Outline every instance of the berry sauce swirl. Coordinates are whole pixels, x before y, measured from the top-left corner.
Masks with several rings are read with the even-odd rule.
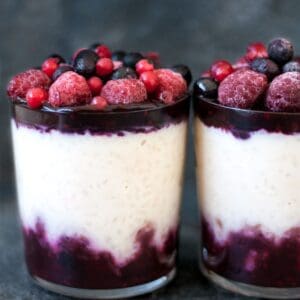
[[[12,116],[17,125],[22,125],[39,130],[42,132],[49,132],[52,130],[57,130],[64,133],[74,133],[83,134],[87,131],[96,135],[116,133],[122,135],[126,132],[145,133],[160,129],[171,124],[176,124],[188,118],[190,98],[189,93],[173,104],[167,105],[155,100],[137,104],[115,105],[109,105],[106,109],[101,111],[94,109],[91,105],[57,108],[44,106],[41,110],[32,110],[25,104],[20,101],[12,103]]]
[[[265,111],[259,111],[227,107],[214,102],[211,100],[200,97],[194,97],[194,107],[195,115],[207,126],[223,129],[232,133],[236,137],[242,139],[249,139],[252,133],[260,130],[264,130],[270,133],[280,133],[290,135],[300,133],[300,113],[275,112]]]

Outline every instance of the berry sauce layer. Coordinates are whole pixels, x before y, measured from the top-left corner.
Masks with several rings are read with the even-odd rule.
[[[293,227],[286,231],[281,237],[277,237],[272,234],[268,234],[262,231],[259,226],[249,227],[245,227],[237,231],[233,231],[228,234],[227,238],[221,241],[217,237],[216,233],[205,218],[202,222],[202,260],[205,267],[208,271],[212,271],[228,279],[244,283],[266,287],[289,288],[293,288],[300,287],[300,227]]]
[[[271,133],[281,133],[287,135],[300,134],[300,113],[278,113],[265,111],[247,110],[223,106],[208,99],[195,97],[194,102],[194,110],[197,117],[208,127],[212,127],[221,129],[231,133],[236,137],[240,139],[246,139],[250,138],[252,133],[262,130]]]
[[[119,264],[115,257],[111,252],[94,249],[88,239],[82,236],[61,236],[55,244],[49,241],[46,231],[42,222],[39,220],[34,228],[23,228],[26,260],[31,275],[62,285],[86,289],[104,289],[123,288],[150,282],[156,279],[166,275],[175,267],[177,243],[177,229],[169,231],[160,245],[157,245],[154,240],[155,230],[150,227],[141,228],[135,236],[136,250],[132,257],[130,257],[123,264]]]
[[[17,103],[12,103],[12,116],[17,126],[22,125],[32,128],[37,129],[42,132],[49,132],[52,130],[57,130],[64,133],[74,133],[83,134],[87,132],[97,135],[115,133],[121,135],[125,132],[141,133],[145,133],[160,129],[171,124],[176,124],[182,121],[187,120],[189,112],[189,103],[190,97],[187,95],[173,104],[166,105],[158,101],[154,101],[137,104],[128,104],[110,105],[102,110],[95,109],[92,105],[58,108],[54,108],[49,106],[45,106],[41,109],[37,110],[32,110],[25,104],[21,102]]]

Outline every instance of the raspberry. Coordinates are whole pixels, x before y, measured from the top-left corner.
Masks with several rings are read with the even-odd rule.
[[[269,110],[274,111],[296,112],[300,112],[300,73],[296,72],[286,72],[276,77],[271,83],[267,94],[266,101],[266,105]]]
[[[83,104],[88,103],[91,99],[92,95],[88,84],[84,77],[72,71],[69,71],[62,74],[52,85],[49,90],[49,102],[53,107],[62,106],[69,106],[79,104]]]
[[[158,77],[159,83],[155,93],[155,95],[159,101],[160,100],[165,103],[171,103],[182,96],[187,90],[187,84],[185,80],[180,74],[169,69],[156,69],[158,70],[154,70],[154,72]]]
[[[230,75],[220,83],[218,94],[220,103],[227,106],[239,108],[251,108],[259,99],[259,98],[264,92],[267,87],[268,82],[267,77],[263,74],[258,73],[251,70],[242,69],[235,72]]]
[[[216,61],[211,67],[211,74],[214,79],[219,82],[223,81],[227,76],[234,72],[234,70],[231,64],[228,62],[224,60],[218,60],[220,61]]]
[[[26,94],[26,100],[29,107],[33,109],[36,109],[42,106],[45,101],[46,101],[48,96],[48,92],[45,90],[41,88],[32,88],[28,90]]]
[[[105,98],[110,104],[125,104],[142,102],[147,99],[147,92],[144,84],[140,80],[136,79],[119,79],[115,80],[111,80],[106,83],[102,89],[101,96]]]
[[[34,69],[31,69],[24,72],[18,74],[14,77],[12,78],[7,87],[7,93],[11,98],[15,99],[19,97],[21,98],[25,98],[27,92],[30,88],[34,88],[37,87],[42,88],[46,90],[49,88],[51,81],[50,79],[43,71]]]

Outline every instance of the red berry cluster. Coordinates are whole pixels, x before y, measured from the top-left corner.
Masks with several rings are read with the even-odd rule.
[[[119,104],[138,103],[153,98],[160,100],[166,103],[171,103],[185,93],[187,88],[185,76],[190,77],[190,70],[185,66],[181,66],[181,71],[158,69],[159,57],[157,53],[151,52],[145,55],[135,52],[128,53],[121,51],[112,52],[105,44],[94,44],[88,48],[81,48],[74,53],[69,64],[59,55],[55,54],[48,57],[41,65],[41,70],[31,70],[19,74],[12,79],[8,86],[8,95],[13,99],[25,99],[30,108],[36,109],[48,104],[54,107],[78,105],[91,105],[98,109],[102,110],[109,104]]]
[[[218,101],[223,105],[247,109],[258,107],[264,110],[277,111],[300,112],[300,62],[298,58],[294,56],[294,48],[292,43],[288,40],[284,38],[278,38],[271,41],[267,48],[262,42],[256,42],[251,44],[247,47],[245,55],[238,59],[238,61],[232,66],[228,61],[222,60],[216,61],[209,70],[203,73],[200,79],[195,82],[194,89],[195,94],[210,98],[218,97]]]

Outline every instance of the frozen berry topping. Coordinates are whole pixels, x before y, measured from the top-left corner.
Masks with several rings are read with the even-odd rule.
[[[203,73],[199,79],[195,81],[193,94],[197,98],[206,98],[210,101],[230,107],[244,109],[250,109],[263,111],[286,112],[300,112],[300,58],[296,55],[294,58],[294,46],[290,41],[284,38],[275,38],[266,46],[260,42],[253,43],[248,46],[245,53],[232,65],[228,62],[224,60],[220,60],[212,64],[209,72]]]
[[[91,99],[92,95],[88,84],[84,77],[74,72],[70,71],[62,74],[51,86],[49,90],[49,98],[48,100],[51,105],[55,107],[60,106],[70,106],[78,104],[83,104],[88,103]]]
[[[8,96],[17,104],[27,105],[30,109],[55,109],[66,107],[68,111],[93,110],[97,109],[108,112],[120,109],[131,110],[138,110],[142,107],[150,107],[155,108],[178,101],[188,94],[187,86],[191,80],[191,73],[188,67],[184,65],[176,65],[169,68],[160,68],[160,61],[159,54],[155,52],[140,53],[123,51],[124,50],[113,51],[107,46],[101,43],[95,43],[86,48],[80,48],[74,52],[68,60],[57,54],[52,54],[45,59],[40,66],[17,75],[9,82],[7,89]]]
[[[104,98],[111,104],[122,104],[137,103],[145,101],[147,98],[147,92],[144,84],[140,80],[136,79],[120,79],[116,80],[112,80],[108,81],[104,87],[102,88],[101,95]]]
[[[257,102],[259,98],[264,92],[268,84],[267,77],[263,74],[258,73],[251,70],[239,70],[230,75],[220,83],[218,94],[220,103],[227,106],[241,108],[251,108]]]
[[[187,84],[183,77],[180,74],[169,69],[158,69],[154,71],[155,73],[158,77],[159,83],[156,92],[155,92],[158,99],[162,101],[167,104],[174,102],[176,98],[178,98],[182,97],[187,90]]]
[[[27,91],[32,88],[42,88],[48,90],[49,87],[51,82],[50,78],[46,75],[43,71],[34,69],[31,69],[24,72],[18,74],[14,77],[11,80],[8,85],[7,89],[8,97],[9,95],[12,99],[21,98],[25,98]]]
[[[274,111],[299,112],[300,112],[300,72],[287,72],[282,74],[274,79],[270,85],[267,95],[266,100],[266,105],[269,110]]]

